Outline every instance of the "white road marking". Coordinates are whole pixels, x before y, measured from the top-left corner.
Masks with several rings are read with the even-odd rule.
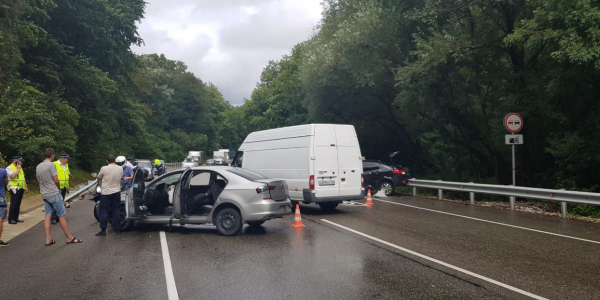
[[[546,300],[548,299],[534,294],[509,285],[464,269],[422,254],[416,252],[399,246],[391,243],[366,234],[344,226],[330,221],[325,219],[320,219],[322,221],[359,235],[399,250],[446,267],[454,270],[474,277],[488,282],[510,290],[535,299],[542,300]]]
[[[165,232],[161,230],[160,235],[161,246],[162,252],[164,265],[166,281],[168,294],[168,300],[177,300],[179,299],[174,277],[170,257]]]
[[[577,240],[591,243],[600,244],[600,242],[592,240],[575,237],[544,231],[530,228],[513,225],[499,222],[492,221],[461,215],[437,210],[429,209],[411,205],[394,202],[385,200],[377,199],[372,199],[374,200],[388,203],[398,205],[414,208],[422,210],[434,212],[463,218],[499,225],[530,231],[540,233],[561,237],[566,238]]]

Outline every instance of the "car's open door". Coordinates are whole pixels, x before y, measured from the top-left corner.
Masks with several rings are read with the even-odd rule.
[[[133,197],[128,199],[127,208],[127,214],[128,218],[133,219],[139,219],[144,213],[142,206],[144,206],[145,182],[145,177],[144,173],[142,169],[138,168],[135,173],[134,176],[132,188],[133,192]]]
[[[192,177],[192,169],[187,168],[182,174],[175,188],[173,196],[173,217],[177,218],[181,218],[182,215],[184,215],[183,206],[188,196],[190,181]]]

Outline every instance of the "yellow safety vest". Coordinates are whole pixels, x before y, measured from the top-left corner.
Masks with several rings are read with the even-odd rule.
[[[18,175],[18,176],[15,177],[10,179],[9,185],[11,186],[15,186],[19,188],[24,189],[25,187],[25,178],[23,170],[21,169]],[[17,170],[16,166],[13,165],[15,164],[11,164],[9,167],[14,171],[12,172],[16,172]]]
[[[156,159],[155,158],[154,165],[155,166],[157,166],[161,164],[160,160]]]
[[[63,171],[63,168],[59,161],[55,161],[54,163],[56,167],[60,184],[60,189],[69,188],[69,176],[70,174],[68,164],[65,165],[65,169]]]

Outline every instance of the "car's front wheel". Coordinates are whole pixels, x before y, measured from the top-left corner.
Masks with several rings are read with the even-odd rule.
[[[238,234],[242,228],[243,224],[242,219],[240,213],[236,209],[230,208],[225,208],[220,210],[217,215],[215,219],[217,229],[220,234],[226,236],[232,236]]]
[[[387,196],[392,195],[394,192],[394,187],[392,183],[387,181],[383,181],[385,182],[381,182],[380,185],[379,189]]]

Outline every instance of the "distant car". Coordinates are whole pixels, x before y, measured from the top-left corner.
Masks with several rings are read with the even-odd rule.
[[[144,160],[140,159],[134,161],[133,164],[135,166],[139,169],[143,170],[143,171],[145,175],[144,179],[147,180],[152,180],[155,178],[152,166],[152,162],[149,160]]]
[[[214,166],[215,164],[215,160],[213,159],[208,159],[206,162],[207,166]]]
[[[197,165],[195,161],[191,157],[187,157],[182,163],[182,168],[196,167],[195,166]]]
[[[179,170],[168,173],[147,184],[145,183],[143,174],[139,172],[135,174],[132,187],[133,195],[127,203],[127,221],[132,220],[136,224],[215,224],[219,233],[228,236],[239,233],[244,223],[254,226],[260,226],[266,221],[276,218],[280,218],[291,213],[291,205],[287,183],[283,180],[270,179],[260,174],[239,168],[227,167],[194,167]]]
[[[408,181],[411,177],[408,168],[396,165],[387,164],[377,161],[363,161],[363,168],[365,184],[365,189],[371,189],[371,193],[374,194],[381,190],[385,195],[389,195],[393,194],[396,187],[408,185]]]

